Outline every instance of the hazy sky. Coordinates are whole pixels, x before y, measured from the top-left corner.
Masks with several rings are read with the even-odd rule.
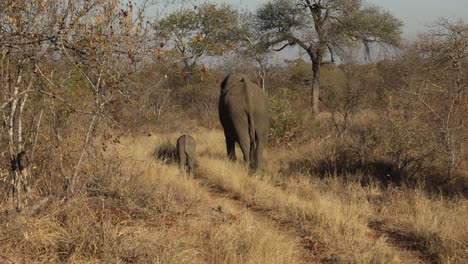
[[[404,37],[408,38],[413,35],[414,36],[417,32],[424,31],[426,26],[431,24],[438,18],[444,17],[451,19],[462,19],[468,23],[468,0],[367,0],[367,2],[381,7],[390,12],[404,23]],[[221,1],[245,8],[254,9],[264,3],[268,2],[268,0],[223,0]]]
[[[390,12],[404,23],[403,32],[403,38],[410,41],[415,39],[417,33],[427,31],[429,26],[433,25],[438,18],[446,18],[453,21],[462,19],[468,24],[468,0],[364,0],[371,4],[381,7]],[[252,10],[271,0],[188,0],[196,5],[202,2],[211,2],[218,3],[223,2],[231,4],[239,8],[246,8]],[[302,52],[298,47],[286,49],[278,55],[278,59],[290,58],[297,56]],[[166,11],[177,7],[171,5]]]

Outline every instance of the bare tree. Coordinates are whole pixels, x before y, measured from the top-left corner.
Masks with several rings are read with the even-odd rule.
[[[371,77],[374,72],[375,66],[371,64],[369,65],[358,65],[351,62],[339,66],[337,70],[338,70],[344,81],[328,92],[329,96],[324,103],[331,113],[332,115],[332,121],[334,126],[338,132],[346,132],[349,126],[350,119],[356,112],[364,107],[364,104],[368,95],[371,91],[369,86]]]
[[[66,176],[68,181],[67,190],[70,195],[76,191],[81,165],[92,137],[99,123],[103,121],[114,121],[105,111],[110,102],[120,94],[124,94],[122,83],[124,79],[143,58],[148,50],[143,10],[136,8],[131,2],[125,3],[119,0],[103,1],[72,0],[62,1],[6,1],[0,2],[0,91],[3,101],[0,105],[4,120],[4,130],[8,136],[9,153],[11,165],[11,180],[10,193],[19,193],[23,190],[27,192],[27,175],[21,172],[27,167],[19,165],[19,157],[28,152],[25,148],[26,142],[37,142],[40,125],[38,121],[36,134],[29,133],[26,141],[23,122],[27,112],[32,123],[35,115],[42,121],[45,107],[35,113],[38,105],[46,101],[50,103],[51,115],[56,116],[53,105],[61,103],[67,112],[80,114],[88,122],[81,149],[75,161],[75,165]],[[81,86],[83,91],[82,98],[72,98],[63,95],[74,89],[78,89],[75,85]],[[70,73],[64,82],[57,77],[65,73],[56,74],[57,65],[61,71],[66,70]],[[16,207],[20,211],[25,203],[24,198],[16,198]],[[57,138],[60,143],[60,135],[56,134]]]
[[[402,96],[409,99],[411,103],[418,107],[418,114],[421,120],[431,123],[436,130],[436,137],[441,147],[440,156],[446,170],[445,182],[453,178],[453,173],[462,162],[464,154],[464,145],[467,139],[466,119],[468,115],[466,105],[466,92],[468,81],[466,74],[467,68],[464,64],[468,55],[468,26],[462,21],[454,23],[444,19],[437,22],[434,30],[420,36],[420,40],[413,46],[408,55],[415,64],[412,74],[408,74],[405,80],[406,84],[401,90]]]

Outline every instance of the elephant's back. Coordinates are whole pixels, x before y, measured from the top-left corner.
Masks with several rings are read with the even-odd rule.
[[[243,112],[246,107],[246,96],[248,93],[244,77],[241,75],[228,75],[224,81],[221,88],[221,92],[219,104],[220,110],[225,115],[230,115],[239,112]]]
[[[224,79],[221,86],[221,93],[219,103],[220,113],[221,111],[236,112],[241,111],[243,112],[247,109],[252,110],[261,114],[268,111],[267,106],[267,97],[263,90],[256,84],[250,81],[250,79],[244,75],[235,75],[231,74]]]
[[[255,130],[259,133],[261,138],[266,138],[268,134],[269,126],[269,118],[268,101],[268,97],[260,87],[247,79],[245,83],[245,91],[248,95],[248,97],[250,107],[250,111],[252,111],[253,117],[255,121]]]
[[[255,121],[256,130],[261,130],[263,135],[263,131],[268,130],[268,113],[267,96],[259,86],[252,82],[245,75],[228,75],[223,82],[221,88],[221,92],[219,104],[219,114],[221,123],[225,129],[232,130],[235,122],[244,124],[246,125],[248,121],[247,112],[252,113]]]
[[[177,145],[179,148],[181,147],[187,151],[188,150],[194,150],[196,145],[196,141],[195,140],[192,136],[188,135],[183,135],[177,139]]]

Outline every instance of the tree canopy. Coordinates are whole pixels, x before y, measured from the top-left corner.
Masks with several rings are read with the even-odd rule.
[[[206,3],[192,8],[184,8],[174,12],[156,22],[155,28],[165,41],[161,45],[165,50],[166,54],[171,55],[182,62],[186,71],[192,72],[201,58],[207,55],[220,55],[235,47],[243,32],[238,20],[239,15],[237,10],[230,6],[225,4],[220,5],[211,3]]]
[[[277,47],[281,44],[277,51],[289,46],[299,45],[308,55],[311,60],[314,74],[312,83],[313,91],[313,102],[314,112],[318,113],[318,107],[320,80],[320,66],[325,55],[330,55],[332,61],[343,52],[344,48],[359,42],[367,45],[371,43],[385,43],[391,45],[399,45],[402,23],[388,12],[377,7],[367,4],[361,0],[296,0],[292,1],[282,0],[273,0],[260,7],[256,14],[256,26],[262,34],[260,38],[265,47]]]

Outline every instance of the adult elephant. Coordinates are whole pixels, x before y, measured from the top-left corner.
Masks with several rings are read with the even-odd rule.
[[[250,169],[254,172],[262,166],[262,155],[263,149],[268,137],[269,123],[269,117],[267,101],[267,97],[260,87],[253,83],[245,75],[236,75],[230,74],[222,81],[219,102],[219,118],[224,130],[228,157],[232,160],[236,160],[235,149],[235,143],[238,143],[242,151],[245,161],[249,163]]]

